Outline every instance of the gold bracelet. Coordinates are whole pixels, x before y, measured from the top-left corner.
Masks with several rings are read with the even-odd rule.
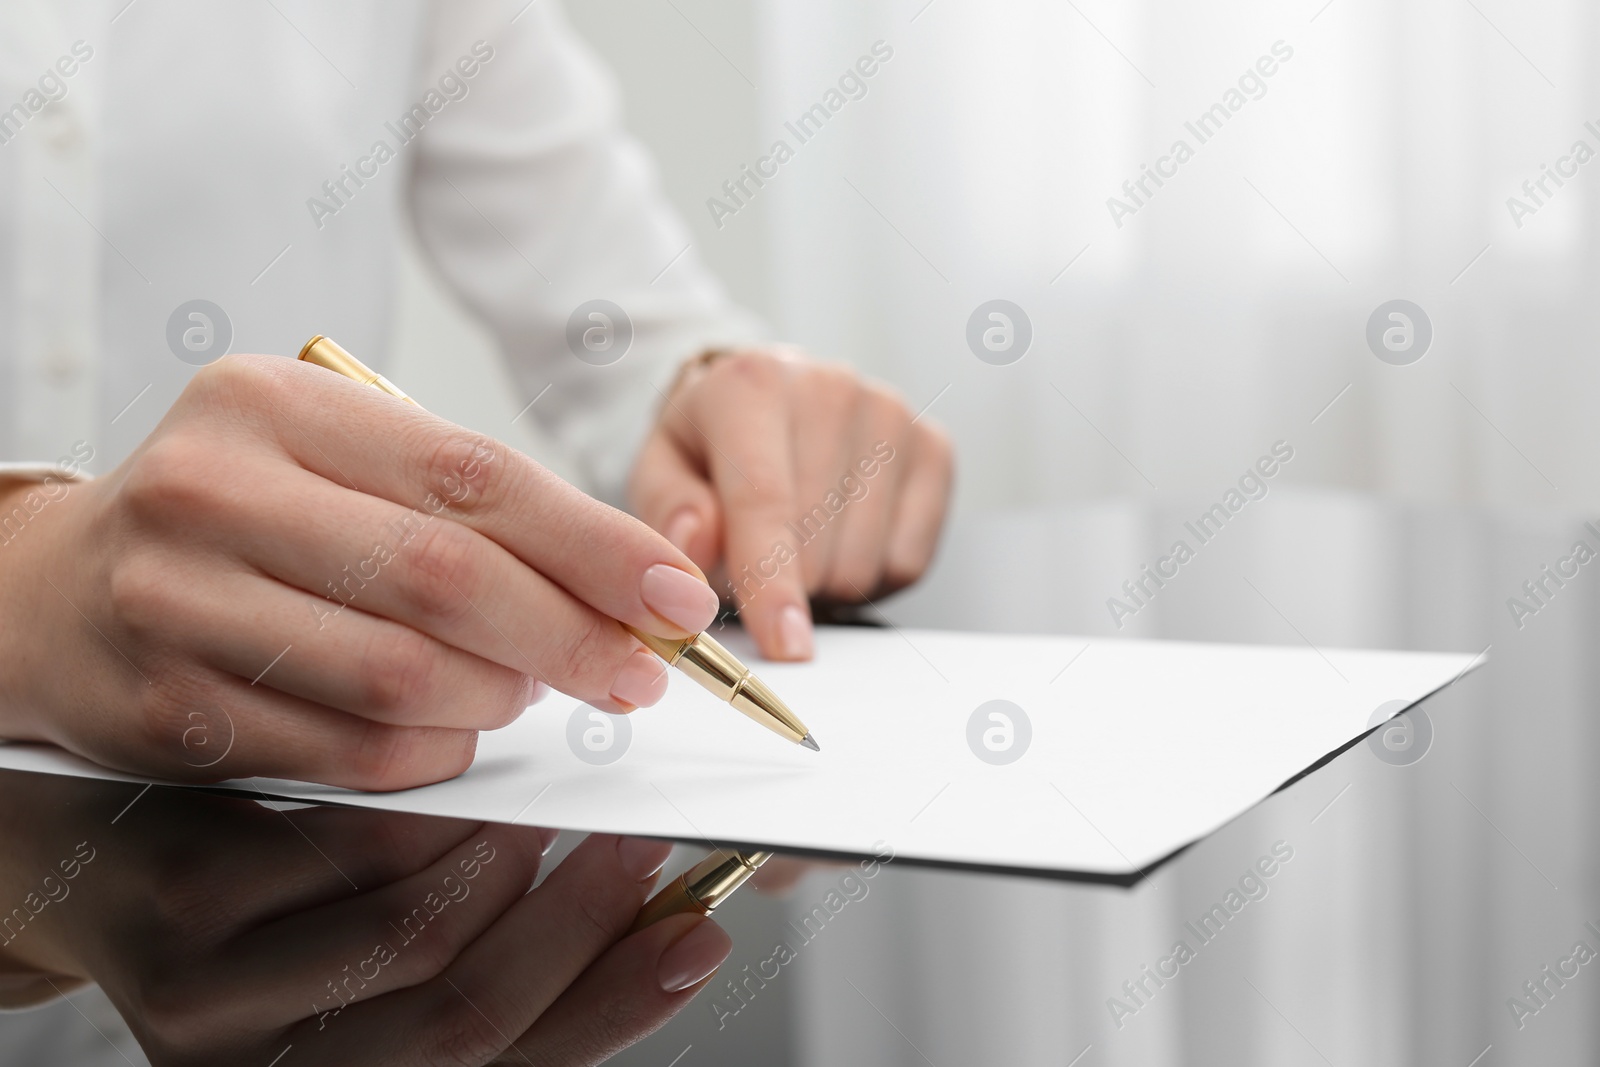
[[[733,354],[737,349],[723,346],[711,346],[703,349],[698,353],[681,364],[665,393],[666,398],[674,397],[679,389],[691,374],[723,357]]]

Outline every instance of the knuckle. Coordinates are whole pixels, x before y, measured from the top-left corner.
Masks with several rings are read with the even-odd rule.
[[[858,561],[844,562],[836,561],[827,592],[830,597],[848,603],[859,602],[873,594],[881,579],[881,572],[876,563],[865,563]]]
[[[155,442],[132,464],[122,488],[123,499],[133,514],[141,520],[159,522],[172,520],[176,513],[189,513],[204,506],[211,498],[215,480],[214,449],[190,433],[172,432]]]
[[[492,730],[504,727],[517,720],[530,704],[534,691],[534,679],[511,669],[493,665],[495,677],[491,685],[485,688],[489,692],[503,694],[488,702],[482,728]]]
[[[146,752],[171,753],[175,766],[182,763],[176,756],[183,751],[184,735],[196,724],[195,713],[202,713],[214,704],[210,685],[191,668],[179,661],[148,669],[150,683],[140,695],[137,718]]]
[[[136,992],[137,1010],[134,1015],[140,1028],[141,1045],[165,1053],[154,1058],[154,1062],[183,1064],[203,1062],[202,1051],[213,1044],[216,1038],[208,1012],[196,1008],[211,999],[207,990],[196,988],[193,982],[184,979],[181,975],[162,968],[158,974],[141,982]]]
[[[624,931],[625,924],[619,909],[607,907],[608,901],[606,894],[583,893],[572,896],[571,919],[579,928],[579,938],[581,942],[601,947],[609,947]]]
[[[363,656],[359,673],[360,695],[364,708],[389,718],[404,719],[414,708],[431,706],[435,695],[434,684],[437,677],[439,646],[425,635],[405,627],[396,634],[386,628],[368,644]]]
[[[110,568],[107,578],[107,594],[109,606],[120,627],[140,632],[171,618],[170,603],[173,589],[172,574],[156,554],[148,551],[136,549],[119,556]]]
[[[805,363],[801,379],[806,388],[821,392],[839,395],[844,394],[854,394],[860,390],[862,382],[859,374],[851,367],[845,364],[834,362]]]
[[[864,390],[862,400],[869,424],[876,426],[896,425],[909,419],[910,409],[902,397],[888,386],[873,383]]]
[[[451,907],[436,915],[421,901],[409,910],[400,910],[403,905],[395,907],[386,917],[386,927],[411,936],[393,965],[394,976],[410,984],[438,976],[453,962],[462,946],[462,931],[458,929],[457,908]]]
[[[787,372],[783,364],[770,354],[756,350],[742,350],[728,354],[710,365],[708,376],[735,383],[744,388],[767,392],[779,390],[784,382]]]
[[[390,791],[441,780],[459,774],[470,765],[475,748],[476,733],[464,730],[397,726],[378,722],[363,724],[363,734],[349,755],[350,773],[360,788],[376,791]]]
[[[793,472],[769,470],[751,474],[755,482],[742,481],[736,486],[730,486],[727,493],[734,518],[763,520],[774,526],[791,517],[797,506],[797,493]]]
[[[281,406],[292,401],[291,392],[300,369],[291,361],[275,356],[239,354],[225,356],[199,369],[174,406],[174,411],[193,416],[221,413],[231,417],[239,424],[261,431]]]
[[[464,526],[447,519],[433,518],[410,546],[403,585],[410,606],[423,620],[447,624],[457,623],[473,611],[471,596],[477,587],[477,580],[481,566],[476,535]]]
[[[425,506],[435,514],[447,507],[461,513],[492,505],[494,492],[507,465],[502,455],[504,450],[492,439],[449,425],[429,450],[423,465]]]
[[[847,437],[855,418],[863,395],[862,382],[852,369],[838,365],[820,365],[806,370],[793,392],[795,399],[794,429],[800,434],[825,439]]]
[[[884,586],[890,590],[898,590],[910,585],[918,579],[922,572],[922,568],[918,565],[903,561],[896,561],[887,566],[884,575]]]
[[[417,758],[417,739],[421,730],[372,722],[364,725],[362,736],[352,755],[351,763],[353,776],[365,788],[383,791],[415,784],[414,766]]]
[[[194,375],[185,391],[185,396],[211,400],[250,396],[254,394],[265,394],[268,399],[276,399],[283,382],[283,360],[277,357],[254,354],[229,354],[200,368]]]
[[[585,611],[577,625],[563,628],[555,650],[556,678],[549,680],[556,688],[581,698],[606,696],[623,659],[630,651],[617,624],[594,612]]]
[[[882,580],[888,588],[897,590],[913,583],[920,577],[930,560],[928,550],[921,545],[913,544],[897,545],[884,562]]]
[[[148,901],[149,917],[156,931],[180,935],[188,943],[208,942],[214,936],[223,937],[237,920],[236,903],[219,891],[219,885],[226,883],[229,873],[215,860],[173,850],[170,854],[155,860],[151,866],[161,875],[161,892]],[[195,991],[181,975],[172,975],[166,983],[157,983],[156,988],[170,994],[175,1008],[186,1001],[192,1009],[196,1002]]]

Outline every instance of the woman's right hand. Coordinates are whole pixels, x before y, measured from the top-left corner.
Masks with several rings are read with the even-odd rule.
[[[690,559],[638,520],[586,496],[514,449],[319,367],[279,357],[233,355],[204,368],[133,457],[97,481],[0,490],[0,517],[20,508],[26,517],[0,548],[0,737],[49,741],[113,768],[192,781],[269,775],[377,791],[407,788],[458,775],[473,759],[477,731],[506,725],[548,685],[612,712],[655,703],[667,688],[666,668],[615,621],[666,637],[688,636],[712,622],[718,599]]]

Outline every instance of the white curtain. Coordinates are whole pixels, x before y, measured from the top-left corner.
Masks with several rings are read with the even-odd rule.
[[[1033,519],[1018,528],[1060,570],[1005,587],[1001,564],[981,590],[943,597],[944,616],[914,595],[899,618],[936,624],[1106,631],[1091,563],[1111,585],[1184,511],[1098,513],[1090,498],[1176,493],[1213,499],[1278,439],[1296,448],[1283,480],[1420,502],[1529,506],[1592,515],[1600,499],[1600,370],[1592,359],[1599,161],[1576,164],[1574,142],[1600,152],[1592,53],[1600,14],[1592,4],[1498,0],[1221,0],[1197,6],[1136,1],[765,0],[761,87],[771,134],[796,150],[766,186],[781,332],[895,381],[957,437],[963,520],[989,531],[971,563],[1009,541],[976,512],[1076,505],[1062,529],[1100,531],[1087,542]],[[1503,1006],[1541,950],[1566,936],[1568,910],[1451,790],[1472,795],[1543,859],[1593,838],[1586,801],[1574,796],[1547,818],[1516,799],[1546,760],[1588,750],[1586,624],[1528,640],[1496,653],[1508,667],[1443,711],[1442,755],[1410,779],[1352,755],[1325,789],[1266,807],[1136,894],[892,871],[876,916],[803,975],[798,1025],[806,1062],[1066,1064],[1093,1042],[1082,1063],[1323,1063],[1292,1026],[1304,1027],[1336,1063],[1467,1063],[1493,1041],[1489,1062],[1578,1062],[1595,1046],[1588,1023],[1513,1038]],[[1489,616],[1554,534],[1505,538],[1498,525],[1444,511],[1391,520],[1349,503],[1321,538],[1313,515],[1289,544],[1265,535],[1228,551],[1261,573],[1322,590],[1305,608],[1329,643],[1477,648],[1497,632]],[[1309,843],[1300,883],[1136,1029],[1115,1030],[1101,1003],[1275,835]],[[1199,639],[1296,640],[1232,599],[1237,574],[1142,633]],[[964,339],[969,314],[996,297],[1021,305],[1034,325],[1031,350],[1010,367],[980,363]],[[1368,316],[1393,298],[1421,305],[1435,333],[1425,357],[1404,367],[1380,362],[1365,341]],[[785,130],[881,39],[894,54],[804,145]],[[1204,144],[1187,129],[1278,44],[1291,53]],[[1182,138],[1194,154],[1117,225],[1106,203]],[[1510,711],[1538,714],[1562,745],[1508,743]],[[1355,774],[1341,818],[1310,819]],[[1420,538],[1438,538],[1437,568],[1418,567]]]
[[[902,385],[917,407],[945,391],[932,410],[959,438],[962,504],[985,508],[1163,488],[1210,490],[1279,438],[1300,448],[1292,479],[1423,499],[1484,500],[1589,506],[1600,499],[1594,419],[1600,376],[1593,359],[1597,161],[1533,201],[1520,188],[1583,141],[1600,152],[1593,63],[1597,8],[1576,1],[1444,0],[1158,3],[1147,0],[931,0],[765,0],[761,88],[772,138],[789,140],[796,154],[757,195],[769,201],[779,324],[786,336],[846,357]],[[1020,304],[1035,328],[1029,353],[1011,367],[980,364],[963,339],[968,314],[993,297]],[[1363,339],[1369,313],[1396,297],[1419,303],[1435,328],[1431,350],[1413,366],[1381,364]],[[804,145],[784,129],[880,39],[894,56]],[[1118,228],[1106,203],[1182,138],[1195,153]],[[1275,46],[1292,52],[1203,145],[1184,127],[1226,96]],[[1516,225],[1506,200],[1515,195],[1537,209]]]

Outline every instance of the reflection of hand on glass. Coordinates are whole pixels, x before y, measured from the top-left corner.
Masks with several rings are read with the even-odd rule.
[[[269,810],[253,803],[157,788],[136,799],[138,787],[8,772],[0,775],[0,941],[0,988],[12,1005],[92,980],[104,987],[155,1064],[269,1063],[292,1044],[297,1064],[592,1063],[650,1033],[683,1007],[725,957],[731,942],[715,923],[698,916],[676,915],[621,941],[671,848],[665,843],[592,835],[530,893],[550,831],[347,809]]]

